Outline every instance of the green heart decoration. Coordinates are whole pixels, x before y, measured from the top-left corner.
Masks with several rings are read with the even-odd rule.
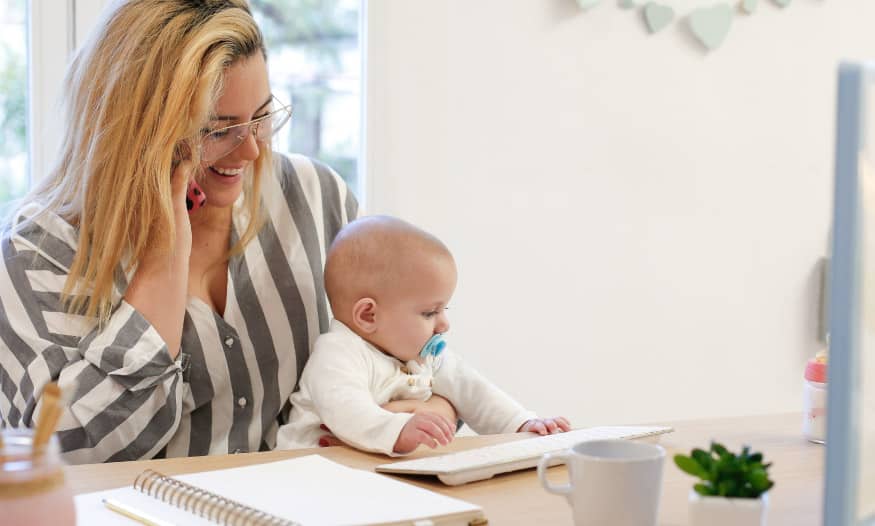
[[[728,4],[718,4],[708,8],[700,8],[695,10],[689,15],[688,19],[690,27],[695,37],[709,50],[715,49],[721,45],[728,33],[730,28],[733,15],[732,10]]]
[[[666,27],[674,18],[675,14],[671,7],[662,5],[651,1],[646,4],[644,8],[644,15],[647,26],[651,34],[659,31]]]
[[[751,15],[758,9],[759,0],[724,0],[710,7],[695,9],[686,17],[692,34],[709,52],[722,45],[731,27],[735,9],[744,14]],[[645,24],[650,34],[661,31],[674,21],[676,14],[673,8],[653,0],[616,0],[616,6],[622,9],[630,10],[643,4],[642,10]],[[579,6],[584,10],[588,10],[601,2],[601,0],[576,0]],[[782,8],[789,6],[793,0],[770,0],[776,5]]]
[[[582,9],[587,10],[593,7],[598,4],[601,0],[577,0],[577,1],[579,5]]]

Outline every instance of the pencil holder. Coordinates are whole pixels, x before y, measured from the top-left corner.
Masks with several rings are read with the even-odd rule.
[[[75,508],[71,490],[66,483],[57,441],[53,435],[47,445],[36,450],[32,448],[33,438],[33,431],[29,429],[5,429],[0,431],[2,442],[0,446],[0,510],[0,526],[26,525],[33,526],[75,526],[76,520]]]

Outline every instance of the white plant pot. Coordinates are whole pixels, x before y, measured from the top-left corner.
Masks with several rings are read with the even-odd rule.
[[[768,491],[756,499],[702,496],[691,489],[689,497],[690,526],[766,526],[766,511],[768,503]]]

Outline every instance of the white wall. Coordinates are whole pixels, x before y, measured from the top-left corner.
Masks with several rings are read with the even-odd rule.
[[[817,350],[818,258],[825,254],[831,210],[835,75],[838,59],[875,57],[875,3],[870,0],[797,0],[783,10],[764,0],[753,17],[737,16],[724,46],[709,55],[700,50],[680,22],[655,35],[647,35],[639,12],[621,10],[610,0],[584,14],[573,0],[372,0],[368,1],[368,211],[398,214],[443,237],[457,257],[461,280],[451,307],[451,342],[490,377],[539,413],[569,415],[578,426],[801,410],[801,380],[804,361]],[[682,16],[701,1],[668,1]]]

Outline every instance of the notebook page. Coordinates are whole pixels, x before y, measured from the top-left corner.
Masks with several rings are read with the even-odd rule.
[[[412,520],[437,516],[474,513],[480,510],[478,506],[439,494],[375,473],[346,467],[315,454],[293,459],[238,468],[176,476],[174,478],[272,514],[307,525],[326,525],[376,524]],[[150,497],[142,495],[130,488],[121,489],[76,496],[77,516],[81,524],[102,524],[98,515],[105,516],[119,524],[122,517],[108,510],[99,510],[102,498],[114,498],[164,520],[187,524],[203,524],[190,513],[175,509]]]
[[[130,488],[118,488],[116,489],[79,495],[75,497],[77,524],[92,526],[142,526],[142,523],[130,519],[108,509],[102,503],[102,499],[109,499],[126,504],[137,510],[154,518],[166,521],[173,525],[198,526],[216,526],[215,524],[193,514],[170,506]]]

